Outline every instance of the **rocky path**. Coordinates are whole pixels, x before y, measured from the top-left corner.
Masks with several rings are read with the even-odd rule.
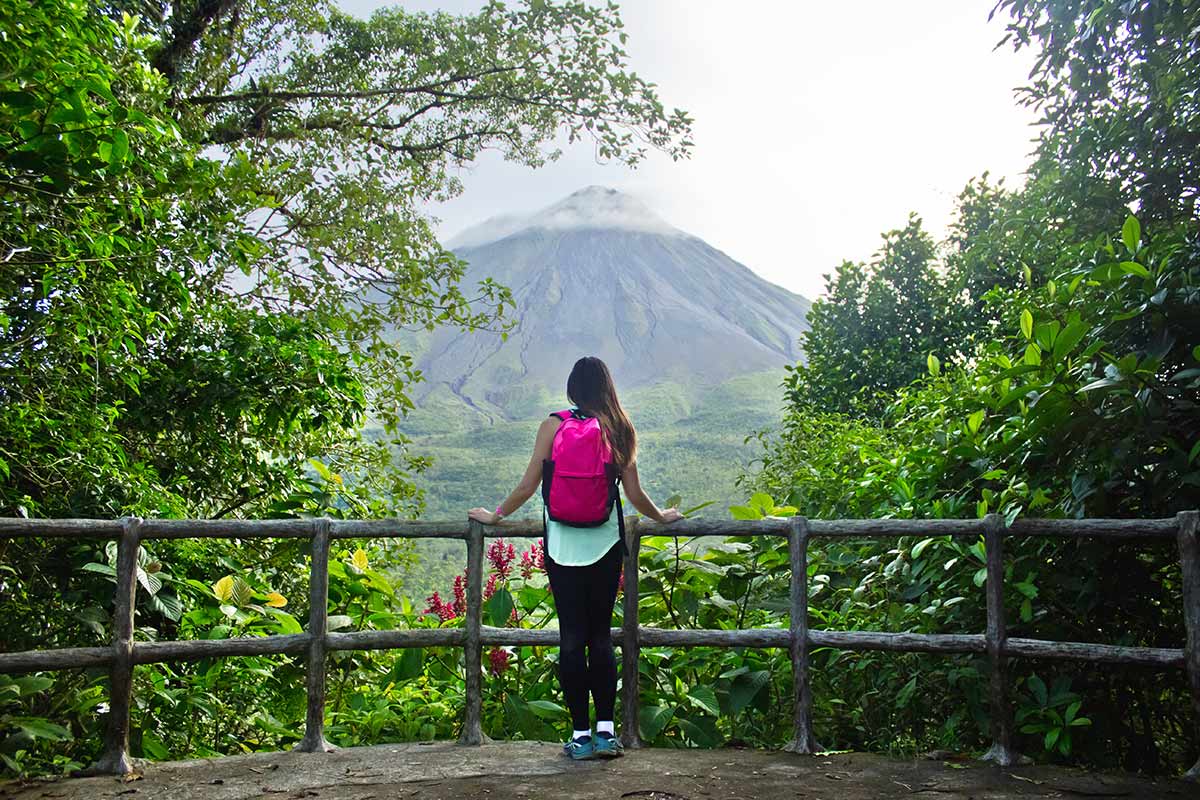
[[[478,747],[463,747],[448,743],[381,745],[320,754],[275,753],[148,765],[140,775],[67,779],[0,786],[0,800],[368,800],[418,799],[538,800],[542,798],[592,798],[608,800],[761,800],[780,798],[814,800],[864,800],[878,798],[928,798],[932,800],[1006,800],[1010,798],[1126,798],[1133,800],[1200,798],[1199,786],[1174,780],[1153,780],[1125,775],[1098,775],[1051,767],[996,768],[970,761],[896,760],[872,754],[842,754],[812,757],[748,750],[641,750],[614,761],[572,763],[561,756],[558,745],[532,742],[497,742]]]

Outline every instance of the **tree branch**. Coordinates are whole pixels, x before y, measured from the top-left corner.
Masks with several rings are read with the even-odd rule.
[[[351,91],[334,90],[278,91],[267,89],[235,92],[217,95],[199,95],[183,99],[184,104],[198,106],[257,100],[269,100],[284,101],[325,99],[342,100],[368,99],[378,97],[418,94],[437,94],[439,89],[467,81],[475,81],[492,75],[519,70],[524,67],[496,67],[476,73],[456,75],[437,82],[411,87],[387,87],[373,90]]]
[[[177,77],[179,64],[214,21],[238,4],[239,0],[198,0],[187,17],[177,20],[172,18],[172,39],[167,42],[152,61],[152,66],[167,78],[168,82],[174,84]]]

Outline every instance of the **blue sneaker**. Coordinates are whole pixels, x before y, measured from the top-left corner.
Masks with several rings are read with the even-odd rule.
[[[616,758],[623,755],[623,747],[620,741],[612,734],[605,732],[599,732],[594,738],[594,743],[593,748],[595,756],[603,758]]]
[[[563,745],[563,750],[564,754],[573,760],[589,760],[595,757],[596,752],[594,738],[590,736],[583,736],[572,740]]]

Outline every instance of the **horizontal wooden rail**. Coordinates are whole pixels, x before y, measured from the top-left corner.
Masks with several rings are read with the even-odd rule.
[[[1135,520],[1113,519],[1018,519],[1003,531],[1004,538],[1028,536],[1078,538],[1175,540],[1179,526],[1176,518]],[[139,536],[141,540],[196,538],[312,538],[312,520],[303,519],[269,520],[166,520],[144,519]],[[981,537],[986,534],[984,520],[930,520],[882,519],[878,520],[808,520],[809,537],[882,538],[900,536],[940,536]],[[462,523],[387,519],[379,520],[330,520],[330,539],[373,538],[433,538],[467,540],[468,534]],[[770,518],[755,521],[688,519],[666,525],[638,519],[640,536],[700,537],[705,536],[789,536],[789,519]],[[85,519],[42,519],[0,518],[0,538],[49,537],[119,539],[123,530],[120,521]],[[543,536],[541,521],[520,519],[484,527],[485,538],[529,538]]]
[[[881,651],[941,654],[986,654],[986,637],[979,634],[929,634],[809,629],[807,640],[808,647],[855,651]],[[1184,649],[1127,647],[1100,644],[1008,638],[1002,654],[1013,657],[1141,666],[1168,670],[1185,668]],[[198,640],[134,643],[134,664],[192,661],[207,658],[303,653],[312,641],[309,633],[214,640]],[[787,648],[791,642],[788,629],[665,629],[639,625],[639,639],[643,647]],[[359,631],[351,633],[327,633],[326,649],[332,651],[359,651],[442,647],[459,648],[465,646],[464,628],[434,628]],[[112,648],[98,647],[0,653],[0,674],[104,666],[112,663]],[[482,646],[558,646],[559,630],[481,627],[480,642]],[[613,627],[611,634],[615,646],[624,645],[625,630]]]
[[[771,518],[753,521],[688,519],[667,526],[631,519],[625,573],[624,625],[611,631],[615,644],[623,648],[623,739],[630,748],[641,745],[638,729],[638,666],[641,647],[728,647],[789,648],[794,676],[794,737],[785,749],[801,754],[819,751],[812,731],[809,651],[819,649],[986,655],[990,663],[993,746],[986,757],[1004,765],[1015,762],[1007,672],[1009,658],[1044,659],[1137,666],[1162,670],[1185,669],[1200,735],[1200,547],[1197,512],[1189,511],[1165,520],[1018,520],[1006,528],[995,514],[980,520],[819,520]],[[225,657],[306,653],[309,700],[305,734],[297,749],[315,751],[331,749],[323,734],[325,663],[328,651],[439,647],[463,648],[466,656],[466,705],[462,741],[474,745],[486,740],[481,728],[483,646],[556,646],[560,638],[556,629],[496,628],[482,625],[482,566],[484,537],[541,537],[541,522],[515,519],[490,528],[477,523],[307,519],[269,520],[178,520],[0,519],[0,538],[49,537],[115,539],[119,542],[117,598],[112,646],[0,653],[0,674],[105,666],[111,671],[109,727],[98,771],[121,773],[131,768],[127,742],[134,665]],[[1184,648],[1149,648],[1007,637],[1003,611],[1003,540],[1028,536],[1093,537],[1110,540],[1175,540],[1182,564],[1186,637]],[[142,540],[183,538],[298,538],[312,540],[309,625],[307,633],[214,640],[133,642],[136,554]],[[812,536],[864,538],[954,536],[985,539],[989,628],[982,634],[931,634],[904,632],[832,631],[808,628],[807,546]],[[638,553],[642,537],[753,536],[776,536],[788,538],[792,579],[790,627],[740,630],[666,629],[638,625]],[[456,538],[467,543],[467,610],[462,627],[341,632],[326,631],[329,543],[340,538]],[[1200,761],[1185,776],[1200,779]]]

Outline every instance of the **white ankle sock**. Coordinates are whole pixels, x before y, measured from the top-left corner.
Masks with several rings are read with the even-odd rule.
[[[574,730],[572,734],[572,740],[577,739],[583,737],[591,737],[591,729],[586,729],[584,730]]]
[[[597,733],[607,733],[611,735],[615,735],[615,727],[613,721],[597,721],[596,726]]]

